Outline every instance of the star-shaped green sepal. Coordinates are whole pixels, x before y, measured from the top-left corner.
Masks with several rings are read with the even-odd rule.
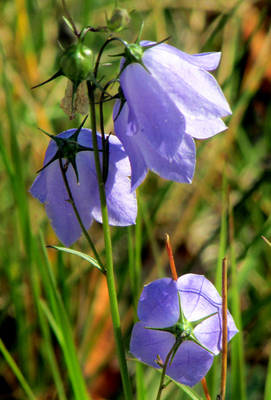
[[[51,160],[44,165],[38,172],[38,173],[42,171],[55,161],[65,158],[67,162],[64,169],[67,169],[69,164],[71,164],[74,170],[78,184],[79,182],[79,178],[78,171],[76,163],[76,156],[78,152],[85,151],[93,151],[93,148],[88,147],[81,145],[78,141],[78,136],[87,118],[87,115],[77,130],[68,138],[63,138],[53,135],[52,135],[41,129],[41,131],[54,140],[57,145],[58,149],[56,153]]]
[[[158,328],[146,327],[146,329],[156,330],[160,331],[169,332],[175,336],[175,341],[169,364],[171,364],[176,353],[181,344],[186,340],[192,341],[198,345],[205,350],[213,355],[215,354],[206,347],[200,343],[193,332],[194,328],[205,320],[218,313],[216,312],[211,314],[196,321],[191,322],[186,319],[183,313],[181,306],[180,294],[178,290],[179,307],[180,313],[179,320],[173,326],[164,328]]]
[[[139,63],[149,74],[150,72],[143,62],[143,55],[145,51],[153,47],[155,47],[163,43],[169,39],[169,37],[166,38],[156,43],[145,46],[141,46],[140,43],[142,33],[144,24],[142,22],[141,27],[137,38],[135,42],[136,43],[133,43],[129,44],[125,42],[125,48],[123,53],[115,55],[117,56],[121,56],[125,57],[125,61],[121,69],[120,73],[129,65],[133,63]]]

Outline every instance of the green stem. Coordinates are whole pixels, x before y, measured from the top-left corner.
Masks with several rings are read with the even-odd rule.
[[[102,263],[99,255],[96,249],[94,244],[91,239],[83,223],[78,210],[75,203],[69,184],[63,164],[61,157],[59,160],[60,168],[64,182],[67,191],[69,196],[69,200],[72,206],[77,219],[80,226],[84,235],[90,246],[98,262],[102,269],[103,273],[107,272],[106,271]]]
[[[157,395],[156,400],[160,400],[161,399],[162,391],[163,390],[165,386],[164,384],[164,380],[166,373],[166,369],[169,362],[171,356],[175,350],[177,345],[177,342],[175,342],[173,346],[169,352],[167,356],[164,364],[163,365],[162,373],[161,376],[160,383]]]
[[[137,322],[137,306],[141,283],[140,279],[141,275],[141,258],[142,236],[142,223],[141,216],[137,215],[137,219],[135,233],[135,249],[133,243],[133,227],[131,226],[128,227],[128,245],[129,265],[130,283],[132,292],[134,313],[134,322]],[[135,373],[136,377],[136,400],[146,400],[146,391],[144,383],[144,366],[137,360]]]
[[[97,137],[95,103],[95,95],[94,97],[95,88],[88,80],[87,84],[90,107],[91,123],[93,147],[94,151],[95,163],[99,189],[103,227],[106,258],[106,274],[110,303],[111,314],[116,344],[121,376],[123,385],[125,400],[132,400],[132,392],[131,387],[125,355],[125,353],[121,331],[116,288],[114,275],[113,260],[111,237],[108,216],[105,191],[99,156]]]

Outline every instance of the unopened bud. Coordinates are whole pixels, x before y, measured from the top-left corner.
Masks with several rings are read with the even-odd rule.
[[[107,21],[107,27],[112,31],[118,32],[125,28],[129,23],[131,19],[130,18],[129,14],[126,9],[120,8],[115,8],[113,11],[111,18],[108,20]]]

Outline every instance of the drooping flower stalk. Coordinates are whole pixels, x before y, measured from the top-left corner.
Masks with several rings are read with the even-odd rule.
[[[164,381],[166,374],[166,370],[171,358],[171,357],[176,349],[176,342],[175,342],[168,354],[164,363],[163,366],[160,382],[158,391],[157,395],[156,400],[160,400],[161,399],[162,391],[163,390],[165,386],[164,385]]]
[[[66,174],[64,168],[63,163],[61,158],[59,158],[59,162],[60,168],[65,186],[67,190],[69,196],[69,200],[72,206],[77,219],[80,226],[84,235],[94,254],[104,274],[106,271],[104,267],[100,257],[92,240],[86,229],[80,216],[80,214],[77,208],[72,194]]]
[[[132,400],[132,392],[125,355],[125,351],[121,331],[120,320],[114,273],[112,246],[110,230],[108,219],[108,215],[102,170],[100,163],[96,133],[97,131],[96,124],[95,95],[95,87],[91,82],[87,81],[91,121],[92,137],[95,161],[96,170],[98,182],[101,206],[103,225],[104,241],[106,257],[106,266],[107,274],[106,274],[110,305],[111,315],[116,343],[118,358],[120,367],[120,371],[123,385],[124,395],[126,400]]]

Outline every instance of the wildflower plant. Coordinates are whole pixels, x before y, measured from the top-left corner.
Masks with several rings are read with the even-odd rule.
[[[202,275],[192,274],[185,274],[176,281],[169,278],[163,278],[152,282],[144,287],[138,303],[138,313],[139,321],[134,326],[131,337],[130,350],[135,357],[149,365],[156,368],[162,368],[169,353],[171,353],[171,357],[166,369],[166,374],[175,380],[186,385],[193,386],[197,383],[206,375],[212,364],[214,356],[222,350],[222,300],[213,284]],[[237,329],[230,313],[228,312],[227,319],[228,341],[237,333]]]
[[[84,27],[79,33],[70,15],[66,21],[75,37],[75,42],[64,50],[60,58],[59,69],[45,84],[63,75],[72,83],[72,115],[75,111],[74,100],[79,84],[86,83],[89,106],[90,129],[83,126],[86,118],[78,128],[73,128],[55,135],[47,134],[50,138],[43,165],[30,189],[31,194],[43,203],[56,235],[65,246],[69,246],[78,240],[82,231],[96,258],[93,262],[106,277],[110,303],[110,308],[125,400],[134,398],[122,335],[113,264],[113,256],[110,226],[127,226],[135,224],[137,214],[136,189],[146,177],[148,170],[152,170],[163,178],[182,183],[191,183],[194,173],[196,156],[194,139],[206,139],[227,129],[221,118],[231,114],[231,110],[216,80],[209,72],[217,69],[220,59],[220,53],[206,53],[189,55],[163,42],[140,41],[140,33],[135,43],[128,43],[111,32],[120,32],[129,21],[129,15],[125,10],[116,8],[105,27]],[[138,306],[139,321],[135,325],[132,332],[130,351],[137,358],[147,364],[163,370],[162,377],[166,376],[191,387],[205,376],[222,347],[222,333],[227,329],[229,341],[237,331],[233,319],[228,312],[227,324],[223,329],[221,297],[213,286],[203,275],[188,274],[176,279],[163,278],[153,282],[144,288]],[[119,70],[116,77],[106,82],[100,72],[101,60],[109,44],[115,44],[122,50],[114,56],[119,57]],[[94,219],[103,225],[105,257],[98,253],[87,230]],[[103,109],[105,101],[114,104],[113,115],[114,132],[105,132]],[[97,55],[85,44],[86,35],[105,34],[105,40]],[[100,134],[97,128],[97,108],[99,112]],[[160,398],[163,384],[162,378],[157,398]],[[83,399],[77,395],[75,384],[73,388],[76,400]]]

